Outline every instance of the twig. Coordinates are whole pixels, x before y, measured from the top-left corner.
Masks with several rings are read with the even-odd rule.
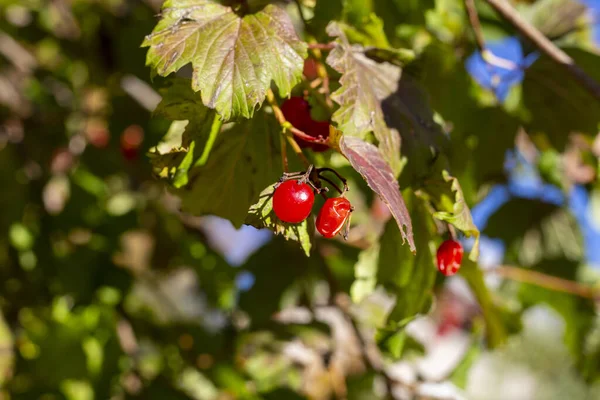
[[[499,266],[495,268],[487,270],[487,272],[496,274],[508,279],[531,284],[551,290],[561,292],[567,293],[586,298],[600,300],[600,290],[595,290],[593,287],[573,281],[552,276],[539,272],[512,266]]]
[[[499,57],[486,48],[484,39],[478,14],[473,0],[464,0],[465,8],[467,12],[469,19],[476,41],[478,47],[484,60],[491,65],[510,70],[519,69],[519,65],[510,60]]]
[[[337,45],[334,43],[328,43],[324,44],[320,43],[309,43],[308,46],[309,49],[317,49],[326,51],[331,50]]]
[[[282,136],[281,134],[280,139],[281,154],[282,160],[282,167],[284,172],[287,173],[289,169],[288,164],[287,155],[286,140],[283,134]]]
[[[307,168],[310,164],[310,162],[303,153],[302,150],[292,136],[289,135],[284,133],[288,142],[289,143],[296,154]]]
[[[472,29],[475,36],[476,42],[480,50],[483,51],[485,48],[485,44],[478,15],[475,7],[474,0],[464,0],[465,8],[467,12]]]
[[[448,223],[446,225],[449,233],[452,240],[456,241],[457,239],[457,235],[456,230],[452,224]]]
[[[496,11],[499,14],[519,31],[521,35],[529,40],[542,52],[555,62],[565,68],[591,95],[600,101],[600,84],[579,67],[575,63],[573,59],[563,51],[556,46],[537,29],[524,19],[520,15],[506,0],[486,0]]]
[[[368,346],[359,328],[348,309],[348,305],[351,301],[348,296],[338,291],[339,285],[335,277],[327,265],[323,265],[326,280],[327,280],[330,290],[330,297],[329,302],[341,312],[352,328],[354,334],[359,342],[362,357],[367,366],[374,371],[382,375],[385,381],[389,399],[394,399],[393,392],[393,386],[395,381],[387,372],[381,359],[373,360],[368,351]]]
[[[323,94],[325,98],[325,105],[329,110],[333,110],[333,103],[330,97],[330,81],[328,73],[325,65],[323,61],[323,56],[320,50],[329,50],[333,49],[336,45],[335,43],[323,44],[313,42],[308,44],[308,46],[312,53],[314,57],[316,65],[318,77],[322,80],[322,85],[318,92],[318,93]],[[318,98],[320,96],[315,96]]]
[[[394,399],[393,391],[393,387],[396,382],[396,380],[389,375],[385,369],[385,366],[380,358],[374,359],[369,353],[368,348],[368,344],[364,338],[355,320],[353,319],[343,301],[337,301],[335,303],[336,307],[340,310],[352,328],[354,334],[359,342],[362,357],[369,368],[381,375],[384,379],[389,399]]]

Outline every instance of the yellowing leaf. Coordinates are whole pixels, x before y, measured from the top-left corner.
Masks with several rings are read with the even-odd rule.
[[[401,72],[400,68],[391,64],[375,62],[364,55],[364,49],[351,46],[345,35],[337,24],[333,23],[328,26],[327,31],[329,35],[337,37],[337,45],[331,52],[327,59],[327,63],[342,75],[340,82],[342,87],[332,94],[332,99],[341,106],[332,116],[332,120],[336,122],[338,127],[345,135],[358,137],[364,139],[369,132],[373,132],[385,159],[390,164],[395,176],[400,172],[400,137],[397,131],[391,129],[387,126],[381,106],[381,101],[390,96],[396,91]]]
[[[298,37],[288,15],[279,7],[269,5],[259,12],[241,17],[232,8],[207,0],[168,0],[164,3],[161,19],[150,36],[141,45],[149,48],[146,63],[154,68],[159,75],[165,76],[180,69],[190,62],[193,68],[192,89],[201,92],[202,100],[207,107],[215,109],[225,121],[235,117],[252,117],[256,106],[262,103],[273,80],[276,84],[282,97],[288,96],[291,90],[300,80],[307,46]]]

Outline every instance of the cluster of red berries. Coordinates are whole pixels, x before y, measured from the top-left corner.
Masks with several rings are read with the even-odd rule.
[[[329,190],[321,186],[321,180],[329,183],[340,192],[340,197],[327,198],[317,217],[316,224],[317,231],[326,238],[331,238],[338,234],[346,226],[343,236],[347,238],[350,216],[353,209],[348,199],[343,196],[348,189],[345,179],[332,169],[328,168],[315,169],[311,166],[306,172],[292,173],[285,173],[280,182],[276,186],[273,197],[273,209],[276,215],[281,221],[289,223],[299,223],[305,220],[310,214],[314,204],[315,194],[323,194]],[[335,173],[344,185],[344,189],[340,189],[337,185],[321,174],[327,171]]]
[[[296,128],[302,131],[308,135],[317,139],[327,139],[329,136],[329,121],[316,121],[312,119],[310,111],[310,105],[303,97],[291,97],[282,104],[281,109],[287,121],[291,123]],[[321,152],[325,151],[329,148],[326,144],[310,142],[302,139],[296,139],[300,147],[305,148],[310,148],[316,152]]]
[[[463,254],[463,248],[460,242],[453,240],[445,240],[439,247],[437,251],[437,269],[443,274],[447,276],[451,276],[457,273],[461,265]]]
[[[327,182],[339,192],[341,196],[327,198],[316,219],[316,228],[321,235],[327,238],[331,238],[337,235],[346,226],[343,235],[346,239],[349,226],[349,221],[353,208],[348,199],[344,196],[348,188],[345,179],[334,170],[329,168],[315,168],[311,165],[307,171],[292,173],[285,173],[276,186],[273,196],[273,211],[281,221],[294,224],[302,222],[311,214],[315,199],[315,194],[324,194],[329,189],[321,186],[321,181]],[[446,240],[439,247],[436,254],[438,271],[447,276],[451,276],[457,273],[460,268],[463,256],[463,248],[460,242],[453,240]],[[343,183],[343,190],[326,177],[322,176],[322,172],[332,171]]]

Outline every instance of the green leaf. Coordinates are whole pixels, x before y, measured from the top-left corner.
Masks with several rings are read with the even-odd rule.
[[[402,245],[402,236],[396,224],[391,219],[386,225],[380,241],[380,250],[377,267],[377,282],[385,287],[396,296],[396,304],[390,316],[390,320],[397,326],[401,325],[418,314],[427,311],[427,307],[432,296],[432,289],[437,271],[434,262],[436,232],[434,223],[421,199],[417,198],[412,191],[407,190],[406,194],[408,207],[415,231],[415,243],[417,251],[416,255],[411,254],[410,249]]]
[[[519,298],[523,303],[524,309],[539,304],[547,304],[560,314],[565,319],[565,343],[575,357],[584,357],[585,338],[592,326],[596,314],[593,300],[579,297],[571,294],[558,292],[539,287],[539,286],[522,283],[519,289]],[[562,260],[562,262],[557,262],[556,266],[562,270],[566,269],[565,266],[572,266],[571,271],[576,271],[576,265],[574,265],[567,260]],[[572,273],[571,279],[575,278]],[[540,269],[541,265],[535,268]]]
[[[382,108],[389,126],[400,132],[402,140],[402,154],[408,161],[402,171],[401,181],[403,185],[412,184],[421,179],[431,168],[436,155],[446,149],[448,140],[446,135],[444,135],[440,126],[434,118],[434,114],[429,101],[429,97],[424,88],[418,81],[403,70],[403,74],[398,84],[397,90],[383,101]]]
[[[387,26],[388,21],[391,26],[395,26],[399,24],[425,24],[425,16],[428,10],[434,7],[434,0],[377,0],[375,3],[375,9],[378,14],[384,17]]]
[[[205,165],[192,167],[189,172],[188,184],[175,192],[181,197],[183,211],[196,215],[213,214],[230,220],[238,228],[245,222],[249,207],[258,201],[261,191],[279,178],[281,161],[280,150],[277,146],[280,128],[272,116],[262,111],[252,119],[237,123],[223,130],[217,139],[210,157]]]
[[[249,118],[253,116],[256,106],[262,103],[273,80],[281,97],[287,97],[295,85],[300,82],[304,59],[307,55],[307,46],[298,37],[289,16],[279,7],[268,5],[261,11],[241,17],[231,8],[208,0],[168,0],[164,3],[161,19],[151,35],[147,37],[141,46],[149,48],[146,63],[154,68],[159,75],[166,76],[189,63],[193,66],[192,88],[201,93],[203,103],[219,113],[224,121],[237,117]]]
[[[278,235],[282,235],[286,240],[290,240],[298,242],[308,257],[312,247],[312,239],[314,236],[314,219],[312,215],[299,224],[292,224],[283,222],[277,218],[273,210],[272,199],[274,191],[274,183],[260,193],[258,202],[250,207],[245,223],[259,229],[268,228]]]
[[[450,162],[452,174],[459,179],[466,198],[469,202],[474,201],[480,186],[485,183],[505,180],[504,165],[506,151],[515,146],[515,139],[520,123],[518,119],[499,106],[492,107],[479,104],[477,96],[482,90],[467,73],[463,61],[457,56],[453,47],[434,41],[425,50],[413,65],[410,72],[418,77],[419,83],[426,89],[432,106],[442,117],[449,131],[450,146],[446,152]],[[408,169],[421,173],[425,166],[421,164],[414,168],[409,164]],[[409,140],[403,136],[403,153],[410,144]]]
[[[369,248],[362,251],[359,255],[357,262],[354,267],[355,279],[354,283],[352,284],[351,291],[352,300],[357,304],[374,291],[377,283],[376,279],[378,259],[380,251],[379,244],[375,243]]]
[[[327,63],[342,75],[340,80],[341,86],[337,91],[332,94],[332,99],[341,106],[333,113],[332,120],[337,123],[337,127],[346,135],[365,139],[368,133],[373,132],[384,157],[396,175],[400,172],[401,166],[399,157],[400,139],[398,132],[387,127],[381,105],[381,101],[395,92],[401,72],[399,67],[385,63],[379,64],[363,55],[364,49],[351,46],[346,36],[339,25],[332,22],[327,29],[328,35],[336,37],[337,45],[331,52],[327,58]]]
[[[149,154],[155,172],[158,176],[170,179],[172,185],[176,188],[180,188],[188,184],[188,172],[196,160],[202,157],[198,154],[204,149],[201,155],[208,154],[210,148],[208,139],[216,137],[220,128],[220,120],[214,111],[204,106],[199,95],[190,88],[190,79],[176,78],[169,81],[168,85],[159,90],[163,98],[155,110],[154,114],[174,121],[166,135]]]
[[[167,399],[178,400],[192,400],[192,397],[188,396],[185,392],[175,387],[175,385],[166,378],[160,375],[157,379],[153,380],[146,386],[143,389],[138,395],[127,395],[126,400],[142,399],[151,400]]]
[[[347,36],[350,43],[360,44],[366,46],[374,46],[384,48],[390,48],[384,29],[383,22],[379,16],[374,13],[374,1],[356,0],[322,0],[317,2],[311,24],[316,32],[325,31],[328,24],[332,21],[340,21],[337,22]],[[326,41],[327,38],[320,38]]]
[[[526,128],[531,135],[545,135],[553,146],[559,150],[563,149],[567,142],[570,134],[575,131],[592,135],[597,134],[600,121],[600,102],[590,94],[563,68],[547,57],[542,56],[526,71],[523,83],[523,104],[529,112],[526,116]],[[576,64],[597,81],[600,80],[600,55],[595,54],[572,48],[564,49],[574,60]]]
[[[356,1],[345,1],[345,19],[350,23],[343,25],[344,32],[347,36],[350,42],[360,44],[366,46],[374,46],[382,48],[389,48],[390,46],[384,31],[383,21],[374,13],[364,10],[357,13],[352,13],[356,3],[361,4],[365,4],[364,0]]]
[[[504,180],[504,163],[507,151],[515,146],[515,140],[519,127],[519,121],[500,107],[488,107],[482,108],[478,107],[460,117],[462,119],[451,133],[451,139],[453,154],[451,161],[452,171],[459,179],[465,176],[471,177],[478,186],[490,181],[494,182]]]
[[[586,12],[586,6],[580,2],[575,0],[540,0],[533,3],[523,14],[528,20],[546,36],[553,40],[576,30],[581,29],[581,20]]]
[[[387,62],[399,66],[403,66],[411,62],[415,59],[415,51],[408,49],[382,48],[374,47],[369,47],[365,49],[365,55],[370,58],[377,62]]]
[[[493,348],[502,344],[506,339],[506,329],[501,318],[500,309],[495,305],[485,282],[482,271],[477,264],[469,259],[464,259],[460,271],[461,276],[463,276],[481,308],[486,328],[486,337],[488,346]]]
[[[569,260],[576,263],[583,258],[583,240],[576,220],[566,209],[536,200],[524,199],[513,199],[504,205],[494,214],[490,218],[484,231],[486,235],[501,239],[507,244],[507,259],[522,266],[533,266],[545,260]],[[508,219],[511,223],[507,224]]]
[[[253,255],[248,260],[241,268],[250,272],[255,276],[255,282],[251,289],[240,294],[239,306],[251,317],[253,328],[269,322],[274,313],[280,310],[284,293],[296,284],[306,287],[304,280],[315,271],[322,271],[325,267],[321,258],[317,254],[307,259],[297,246],[291,246],[280,237],[276,237],[270,243],[259,250]]]
[[[479,242],[480,232],[473,222],[470,210],[465,201],[458,179],[450,175],[447,170],[442,170],[443,181],[428,180],[424,189],[428,194],[427,198],[431,202],[436,211],[432,214],[436,219],[450,223],[469,237],[474,236],[475,240],[473,247],[470,253],[470,259],[476,262],[479,255]]]
[[[196,128],[203,124],[209,114],[211,114],[211,110],[204,105],[199,94],[193,91],[190,85],[192,80],[178,77],[169,79],[164,86],[158,90],[162,98],[154,111],[154,115],[163,117],[172,121],[183,120],[189,121],[190,125]],[[185,138],[183,145],[187,146],[193,137],[188,134]]]

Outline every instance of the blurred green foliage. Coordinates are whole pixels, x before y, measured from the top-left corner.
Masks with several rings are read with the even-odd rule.
[[[538,161],[543,178],[567,191],[576,182],[595,190],[599,151],[593,147],[600,117],[599,103],[547,59],[539,58],[503,103],[468,75],[463,62],[476,48],[462,0],[351,0],[212,2],[189,0],[189,6],[210,6],[216,12],[247,2],[246,30],[264,28],[269,41],[253,47],[245,34],[228,30],[218,55],[224,56],[226,40],[248,49],[255,66],[252,85],[247,85],[252,68],[238,60],[232,66],[246,65],[243,78],[196,72],[193,88],[211,91],[231,81],[231,92],[213,103],[192,90],[187,62],[202,63],[200,46],[188,51],[173,68],[154,70],[144,66],[148,50],[140,47],[144,41],[154,46],[147,63],[155,67],[164,61],[155,53],[165,41],[149,33],[166,25],[159,0],[0,0],[0,361],[0,399],[22,400],[175,399],[385,399],[386,367],[399,359],[409,362],[429,349],[404,329],[413,319],[426,314],[441,324],[447,287],[435,268],[435,248],[448,234],[446,220],[462,233],[479,237],[469,209],[496,183],[508,181],[503,165],[506,151],[516,146],[543,152]],[[346,159],[336,152],[306,153],[312,163],[337,169],[348,178],[354,213],[349,243],[315,238],[312,220],[293,228],[274,220],[268,200],[259,196],[282,175],[281,156],[287,155],[292,171],[302,167],[290,148],[282,146],[273,107],[262,102],[273,77],[280,95],[310,93],[313,112],[350,126],[344,133],[377,145],[399,182],[414,232],[415,256],[385,206]],[[474,253],[461,272],[477,304],[465,302],[471,314],[460,323],[472,343],[448,379],[467,389],[469,370],[487,349],[507,344],[507,333],[518,334],[520,314],[540,304],[547,304],[564,318],[566,352],[557,358],[568,363],[569,378],[591,385],[600,377],[600,348],[597,297],[557,292],[536,284],[505,280],[490,293]],[[483,232],[507,243],[505,262],[548,277],[589,284],[580,231],[566,208],[530,200],[513,200],[497,212]],[[541,1],[516,2],[525,17],[560,45],[592,76],[599,79],[600,63],[580,8],[568,8],[574,17],[559,21],[545,12]],[[244,222],[281,233],[238,266],[231,265],[199,215],[216,214],[240,227]],[[325,30],[335,20],[340,51],[325,62],[321,51],[309,51],[329,77],[335,105],[300,74],[306,44],[334,41]],[[488,40],[514,35],[514,30],[478,1],[483,33]],[[175,24],[170,40],[178,39],[181,20],[191,23],[205,14],[179,16],[186,1],[171,0],[167,22]],[[568,151],[594,170],[592,179],[581,181],[564,160]],[[206,59],[208,72],[222,59],[214,54]],[[287,52],[269,54],[268,65],[259,63],[277,45]],[[271,14],[285,22],[283,27],[270,25]],[[252,276],[253,285],[240,285],[243,276]],[[153,76],[177,70],[175,78]],[[214,38],[214,26],[201,33]],[[504,350],[516,352],[512,341]]]

